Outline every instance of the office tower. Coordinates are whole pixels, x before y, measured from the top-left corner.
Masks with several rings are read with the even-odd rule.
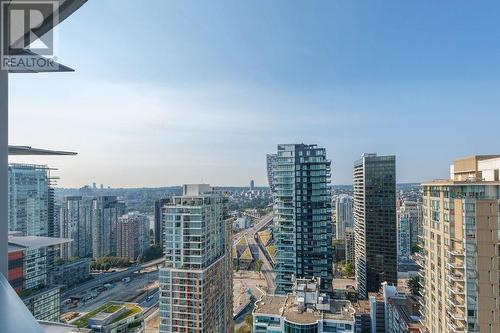
[[[142,255],[149,247],[149,221],[148,217],[137,212],[131,212],[118,218],[117,233],[117,242],[116,246],[117,250],[116,256],[127,259],[130,261],[137,261],[138,257]]]
[[[60,237],[69,238],[73,240],[71,244],[63,249],[62,257],[65,259],[76,257],[80,258],[92,256],[92,199],[79,196],[69,196],[64,198],[60,210]]]
[[[499,174],[500,166],[500,156],[475,156],[455,160],[450,169],[450,180],[438,180],[422,184],[424,192],[424,213],[423,275],[422,292],[424,305],[422,313],[425,325],[429,332],[500,332],[499,257],[500,182]]]
[[[276,265],[275,269],[276,273],[276,294],[284,294],[292,292],[292,276],[299,278],[320,278],[322,291],[331,291],[332,271],[332,256],[331,243],[332,239],[331,202],[327,187],[330,179],[330,162],[326,157],[326,150],[315,145],[295,144],[279,145],[274,173],[275,189],[276,243],[277,250]]]
[[[355,310],[350,301],[332,299],[327,295],[321,293],[319,287],[320,283],[319,279],[295,279],[293,286],[293,292],[286,295],[263,295],[260,300],[256,302],[255,307],[252,313],[253,317],[253,332],[268,332],[277,333],[300,332],[336,332],[340,333],[355,332],[356,325]]]
[[[353,211],[352,197],[347,195],[339,195],[335,202],[335,207],[336,215],[335,213],[336,229],[336,239],[342,240],[345,239],[345,232],[346,228],[352,228],[354,223],[352,209]]]
[[[9,231],[19,231],[24,236],[49,236],[49,224],[53,224],[50,208],[53,207],[53,196],[50,189],[50,177],[49,170],[46,166],[22,164],[10,164],[8,168],[8,195]],[[53,233],[53,225],[50,225],[51,231]]]
[[[165,232],[164,249],[165,257],[165,265],[160,270],[160,333],[185,331],[194,332],[232,332],[232,280],[230,224],[226,219],[227,210],[226,199],[221,192],[213,190],[208,184],[183,185],[183,196],[173,196],[168,202],[164,204],[163,213]]]
[[[98,258],[112,255],[116,255],[116,231],[118,218],[125,213],[125,204],[117,200],[116,196],[100,196],[92,200],[92,252],[94,258]]]
[[[360,297],[367,298],[369,292],[377,292],[384,281],[391,285],[397,285],[397,234],[396,211],[396,181],[395,156],[378,156],[374,154],[363,154],[361,158],[354,163],[354,198],[353,202],[354,210],[355,232],[356,280]]]
[[[266,155],[267,173],[268,182],[271,192],[274,192],[275,187],[274,184],[274,172],[276,165],[277,154],[268,154]]]
[[[154,216],[154,230],[155,244],[163,247],[164,231],[162,215],[162,208],[165,203],[169,201],[169,199],[165,198],[161,198],[156,200],[155,199]]]
[[[255,186],[254,184],[254,180],[251,180],[250,183],[250,190],[253,191]]]

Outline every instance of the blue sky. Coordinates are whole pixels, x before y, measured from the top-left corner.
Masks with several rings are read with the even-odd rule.
[[[500,2],[496,1],[185,1],[90,0],[76,14],[61,25],[59,40],[61,62],[77,69],[73,74],[11,75],[10,143],[79,151],[78,157],[15,160],[48,164],[57,168],[61,186],[80,186],[94,182],[115,186],[160,186],[204,181],[216,185],[244,185],[254,178],[257,184],[265,184],[265,154],[274,151],[278,143],[316,143],[326,148],[333,167],[332,180],[333,184],[349,184],[352,180],[352,164],[364,151],[397,155],[398,182],[415,182],[447,176],[448,165],[454,158],[466,155],[500,152],[500,23]]]

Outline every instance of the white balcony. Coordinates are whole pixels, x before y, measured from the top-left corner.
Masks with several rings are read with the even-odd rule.
[[[450,332],[454,332],[458,333],[461,332],[465,332],[465,327],[463,326],[458,326],[450,322],[448,322],[447,325],[450,331]]]
[[[464,276],[459,274],[450,274],[449,276],[448,274],[448,279],[455,282],[464,282]]]
[[[447,268],[450,269],[456,269],[461,270],[465,269],[465,266],[463,262],[448,262],[447,264]]]
[[[465,293],[464,289],[459,287],[448,287],[448,289],[451,294],[458,295],[464,295]]]
[[[464,255],[463,251],[450,250],[446,250],[447,254],[451,257],[464,257]]]
[[[452,298],[448,298],[450,299],[447,299],[447,302],[452,305],[459,308],[464,308],[465,306],[464,304],[459,302]]]

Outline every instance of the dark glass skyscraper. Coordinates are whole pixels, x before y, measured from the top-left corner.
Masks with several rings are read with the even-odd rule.
[[[275,211],[277,227],[276,243],[277,247],[277,264],[275,268],[277,276],[277,294],[284,294],[292,291],[292,276],[294,275],[298,278],[321,278],[321,290],[326,291],[331,291],[332,271],[331,243],[332,235],[331,212],[331,202],[327,187],[330,179],[330,162],[326,157],[326,150],[315,145],[295,144],[278,145],[278,150],[275,167],[273,171],[275,191]]]
[[[397,285],[397,234],[396,211],[396,181],[395,156],[378,156],[374,154],[364,154],[361,159],[354,163],[354,210],[355,232],[355,252],[356,278],[359,292],[361,297],[366,298],[368,292],[377,292],[382,282],[386,281],[390,284]]]

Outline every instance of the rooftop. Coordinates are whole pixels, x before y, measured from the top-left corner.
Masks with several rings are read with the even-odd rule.
[[[287,321],[302,324],[311,323],[315,323],[319,320],[324,319],[337,320],[354,321],[354,309],[349,301],[339,300],[330,300],[330,311],[307,308],[305,311],[300,311],[295,303],[295,299],[290,294],[286,301],[283,315]]]
[[[86,328],[89,324],[89,320],[93,319],[98,320],[103,320],[109,317],[116,312],[122,309],[122,308],[126,308],[126,311],[124,311],[117,317],[113,319],[111,323],[114,323],[121,320],[134,315],[142,311],[142,309],[134,303],[129,303],[109,302],[94,310],[72,321],[71,324],[72,324],[79,328]]]
[[[61,323],[51,322],[39,321],[39,323],[45,333],[89,333],[92,331],[89,329],[85,329],[74,327],[76,326]]]
[[[9,246],[16,247],[32,248],[33,249],[53,246],[70,243],[74,241],[72,239],[64,238],[60,238],[37,236],[9,236],[8,240]]]

